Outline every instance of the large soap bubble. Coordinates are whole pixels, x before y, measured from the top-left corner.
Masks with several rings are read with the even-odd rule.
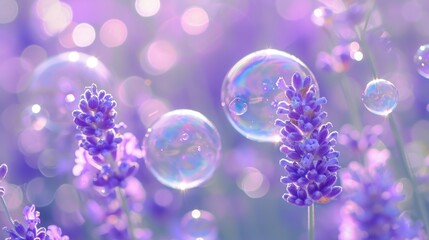
[[[303,76],[310,76],[317,89],[317,83],[314,76],[301,60],[292,55],[285,52],[273,49],[266,49],[249,54],[237,62],[226,75],[223,83],[221,95],[221,103],[228,120],[237,131],[247,138],[252,140],[264,142],[275,142],[279,141],[279,128],[273,125],[275,120],[280,117],[276,115],[277,103],[285,99],[284,92],[276,87],[276,81],[281,77],[289,80],[296,71]]]

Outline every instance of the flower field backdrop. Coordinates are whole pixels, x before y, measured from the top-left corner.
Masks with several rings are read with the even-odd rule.
[[[0,208],[1,238],[20,239],[138,239],[170,240],[258,239],[427,239],[429,218],[429,1],[423,0],[182,0],[93,0],[89,1],[67,0],[0,0],[0,165]]]

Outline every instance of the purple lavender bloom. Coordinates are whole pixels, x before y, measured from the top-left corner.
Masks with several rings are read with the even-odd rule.
[[[27,228],[17,220],[13,220],[14,226],[14,230],[4,226],[3,230],[7,232],[10,236],[5,240],[22,240],[20,239],[27,240],[66,240],[70,239],[66,236],[62,236],[61,229],[54,225],[50,225],[48,228],[48,232],[45,227],[36,227],[41,222],[40,218],[40,212],[36,211],[35,206],[31,205],[24,208],[23,213],[24,219],[27,224]],[[56,230],[54,235],[53,230]]]
[[[117,104],[111,95],[102,90],[98,91],[96,86],[94,83],[91,87],[87,87],[84,93],[81,97],[78,107],[80,109],[73,111],[74,121],[81,133],[79,136],[80,140],[80,146],[89,152],[89,154],[95,156],[100,154],[105,155],[110,152],[116,151],[117,144],[121,143],[122,139],[118,134],[115,122],[116,112],[114,108]]]
[[[366,126],[360,131],[355,130],[351,125],[347,124],[341,128],[340,133],[338,140],[339,143],[350,148],[355,152],[365,152],[373,146],[376,142],[383,131],[383,127],[380,125]]]
[[[348,199],[341,211],[343,219],[340,229],[339,239],[344,240],[387,239],[425,239],[422,224],[413,224],[407,216],[400,211],[398,205],[404,198],[401,185],[396,185],[382,160],[378,163],[373,161],[369,166],[362,166],[356,162],[352,162],[347,171],[343,172],[341,176],[343,181],[344,191]]]
[[[114,109],[116,103],[111,95],[102,90],[98,91],[94,83],[91,87],[87,87],[81,98],[79,105],[79,109],[73,112],[74,121],[81,132],[79,136],[80,142],[80,147],[86,151],[76,150],[76,164],[72,172],[77,176],[89,172],[93,175],[93,185],[100,188],[102,193],[109,194],[115,187],[125,187],[125,179],[136,173],[140,165],[135,161],[142,156],[141,152],[137,147],[137,141],[134,135],[130,133],[121,134],[120,131],[126,127],[123,123],[115,124],[116,111]],[[108,158],[113,158],[110,162]]]
[[[279,102],[277,112],[277,114],[286,114],[289,119],[285,121],[277,119],[275,124],[282,127],[280,132],[282,143],[280,147],[280,151],[285,154],[286,158],[280,160],[280,164],[288,174],[280,179],[282,183],[286,185],[287,192],[282,197],[288,202],[300,206],[311,206],[313,202],[326,203],[332,200],[341,193],[342,188],[338,186],[334,186],[337,180],[337,171],[340,167],[338,161],[339,153],[333,149],[336,143],[337,132],[330,132],[329,129],[332,128],[332,124],[328,122],[323,124],[323,120],[327,117],[327,113],[322,111],[322,105],[328,101],[324,97],[318,98],[316,95],[316,89],[309,76],[303,79],[297,72],[291,77],[292,85],[287,86],[282,77],[277,81],[277,85],[280,89],[284,90],[287,100]]]

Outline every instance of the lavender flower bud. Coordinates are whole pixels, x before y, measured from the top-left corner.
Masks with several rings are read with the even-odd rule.
[[[281,105],[282,110],[277,112],[280,114],[287,112],[289,119],[285,121],[276,120],[275,124],[282,127],[280,131],[282,142],[280,147],[280,151],[285,154],[285,159],[280,160],[280,165],[284,167],[287,175],[281,177],[280,181],[286,185],[286,192],[282,197],[288,202],[300,206],[307,206],[311,205],[315,202],[322,203],[326,203],[338,196],[341,192],[342,188],[338,186],[334,186],[337,180],[337,171],[340,167],[338,163],[339,152],[334,150],[337,134],[336,132],[328,132],[332,125],[330,122],[323,124],[323,119],[327,117],[327,113],[322,111],[322,105],[327,103],[326,97],[317,98],[315,88],[309,76],[303,78],[296,72],[291,79],[292,85],[286,85],[283,79],[279,79],[277,85],[282,87],[285,92],[286,98],[285,104]]]

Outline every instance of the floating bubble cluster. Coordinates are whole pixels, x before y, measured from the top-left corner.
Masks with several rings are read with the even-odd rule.
[[[180,231],[182,235],[180,239],[187,240],[213,240],[217,239],[217,227],[215,223],[215,217],[209,212],[201,210],[195,209],[185,214],[181,221],[180,226]]]
[[[390,82],[386,80],[382,79],[376,79],[369,82],[366,87],[362,96],[362,100],[366,108],[371,112],[378,115],[385,116],[391,113],[396,106],[397,106],[399,95],[398,91],[394,85]]]
[[[146,164],[151,173],[164,185],[177,189],[184,190],[198,186],[210,178],[215,170],[219,159],[221,146],[220,137],[218,132],[214,125],[204,116],[200,113],[192,110],[181,109],[169,112],[161,116],[148,130],[143,142],[143,148],[145,152],[145,158]]]
[[[228,120],[237,131],[247,138],[252,140],[264,142],[277,142],[279,139],[278,134],[279,128],[273,124],[277,117],[275,114],[278,101],[284,99],[283,92],[278,89],[275,84],[279,77],[290,79],[295,72],[297,72],[304,76],[310,76],[314,82],[314,76],[301,60],[285,52],[273,49],[266,49],[249,54],[237,62],[230,70],[225,77],[222,88],[221,97],[221,103]]]
[[[32,108],[32,112],[38,113],[37,108],[42,109],[39,111],[46,111],[45,114],[50,119],[46,119],[51,128],[66,123],[72,124],[70,113],[76,106],[79,101],[79,97],[82,91],[85,87],[95,83],[99,86],[104,88],[108,88],[110,74],[106,67],[95,57],[79,52],[66,52],[50,58],[41,63],[35,70],[31,80],[31,84],[27,92],[24,92],[21,96],[24,100]]]
[[[429,79],[429,43],[428,45],[424,45],[420,46],[415,54],[414,59],[415,65],[416,63],[418,73],[425,78]]]

